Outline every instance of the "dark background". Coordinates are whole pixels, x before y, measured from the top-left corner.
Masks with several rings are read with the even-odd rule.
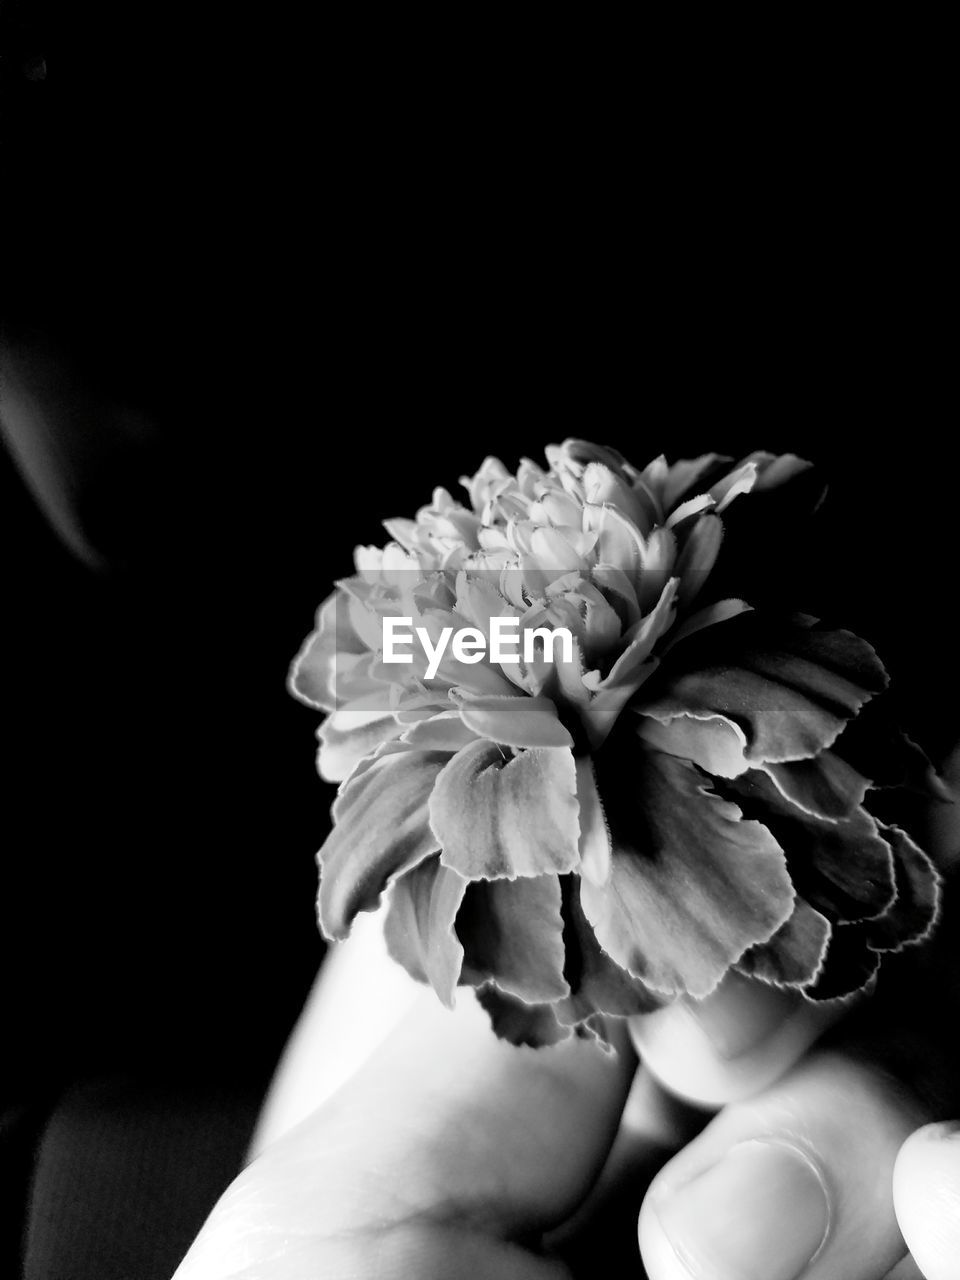
[[[875,641],[893,673],[902,719],[935,756],[955,741],[954,373],[941,306],[956,280],[946,276],[935,82],[911,102],[831,122],[808,95],[767,124],[764,105],[730,87],[725,112],[644,111],[621,84],[606,85],[585,116],[575,76],[534,94],[522,73],[506,84],[458,66],[429,84],[419,63],[394,57],[386,32],[352,42],[329,30],[308,37],[284,11],[225,19],[211,8],[8,3],[2,8],[4,421],[17,455],[0,454],[4,865],[0,1092],[1,1268],[25,1246],[28,1277],[166,1277],[241,1158],[261,1094],[323,952],[314,925],[315,864],[332,793],[313,774],[315,717],[285,694],[285,672],[333,578],[347,570],[355,542],[380,540],[379,520],[411,511],[494,451],[510,464],[571,433],[615,444],[636,462],[703,451],[794,450],[820,463],[832,487],[815,525],[763,550],[771,574],[791,562],[801,607],[837,619]]]

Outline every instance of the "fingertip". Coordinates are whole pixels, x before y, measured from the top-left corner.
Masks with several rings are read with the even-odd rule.
[[[693,1176],[674,1185],[655,1182],[648,1193],[642,1216],[641,1246],[649,1251],[651,1280],[710,1276],[711,1280],[798,1280],[819,1254],[830,1231],[832,1213],[827,1180],[809,1152],[780,1136],[773,1139],[759,1138],[736,1143]]]
[[[638,1226],[639,1245],[643,1264],[650,1280],[691,1280],[691,1273],[680,1259],[672,1245],[648,1196],[641,1209]]]
[[[690,1001],[686,1007],[705,1034],[717,1056],[724,1061],[741,1060],[762,1045],[779,1026],[802,1005],[802,998],[797,992],[781,989],[731,972],[711,995],[699,1001]]]
[[[927,1125],[911,1134],[898,1152],[893,1174],[893,1198],[898,1224],[911,1254],[928,1280],[957,1280],[957,1259],[960,1255],[960,1121]]]
[[[915,1107],[882,1076],[840,1054],[815,1054],[763,1093],[722,1110],[703,1132],[662,1168],[647,1191],[639,1226],[641,1246],[651,1280],[671,1280],[685,1275],[703,1280],[837,1280],[869,1280],[886,1274],[905,1250],[894,1216],[890,1181],[897,1152],[915,1120]],[[932,1273],[932,1280],[958,1280],[954,1272]]]
[[[703,1002],[681,1001],[653,1014],[630,1019],[632,1041],[645,1065],[665,1088],[700,1107],[718,1107],[745,1099],[774,1083],[839,1015],[834,1007],[812,1005],[799,995],[732,974]]]

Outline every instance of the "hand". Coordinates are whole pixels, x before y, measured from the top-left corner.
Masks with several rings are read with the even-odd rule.
[[[677,1124],[647,1069],[631,1084],[635,1062],[626,1044],[613,1059],[580,1042],[549,1051],[514,1050],[495,1040],[467,990],[452,1016],[383,960],[373,919],[365,918],[359,933],[335,953],[294,1041],[256,1144],[261,1154],[225,1194],[177,1275],[177,1280],[211,1280],[222,1277],[444,1277],[565,1278],[571,1270],[536,1246],[588,1198],[594,1203],[632,1168],[623,1155],[624,1133],[657,1156],[680,1146],[696,1126],[688,1115]],[[650,1068],[674,1089],[700,1102],[729,1105],[656,1176],[640,1215],[640,1236],[650,1280],[780,1280],[883,1280],[906,1251],[894,1210],[893,1169],[902,1140],[924,1119],[948,1113],[956,1096],[945,1007],[960,987],[948,920],[925,976],[902,967],[826,1044],[798,1066],[791,1065],[824,1025],[825,1016],[765,988],[732,980],[695,1009],[679,1006],[639,1021],[631,1028]],[[610,1235],[581,1209],[579,1255],[593,1259],[585,1274],[617,1275]],[[897,1204],[911,1245],[930,1229],[910,1218],[910,1195],[901,1178]],[[626,1196],[635,1220],[644,1185],[635,1176]],[[377,1027],[392,1020],[396,1024],[379,1043]]]
[[[177,1280],[238,1276],[288,1280],[304,1277],[369,1277],[378,1280],[468,1276],[477,1280],[554,1280],[566,1272],[522,1245],[570,1214],[588,1192],[612,1143],[635,1064],[626,1042],[620,1055],[604,1055],[588,1044],[572,1042],[553,1052],[519,1051],[493,1037],[485,1014],[465,991],[453,1015],[443,1009],[430,991],[418,991],[403,1019],[363,1066],[309,1117],[265,1149],[224,1195],[177,1275]]]
[[[178,1280],[244,1276],[281,1280],[296,1277],[516,1277],[520,1280],[569,1276],[562,1264],[523,1246],[564,1221],[596,1186],[622,1116],[635,1065],[628,1044],[612,1059],[579,1042],[552,1051],[516,1051],[492,1038],[484,1016],[465,991],[453,1016],[404,980],[388,998],[405,1006],[394,1029],[377,1047],[354,1045],[368,1060],[344,1083],[312,1074],[312,1058],[335,1059],[331,1040],[313,1034],[337,1029],[328,986],[318,988],[326,1003],[310,1010],[285,1070],[288,1079],[333,1090],[313,1113],[275,1141],[269,1128],[284,1128],[316,1099],[281,1087],[267,1112],[259,1156],[226,1193],[178,1274]],[[901,1141],[924,1115],[920,1105],[851,1048],[822,1051],[752,1098],[732,1103],[657,1176],[641,1214],[641,1239],[651,1280],[690,1276],[775,1280],[779,1276],[880,1280],[904,1252],[892,1205],[891,1172]],[[732,1090],[770,1061],[770,1042],[784,1044],[782,1009],[766,997],[750,1004],[741,987],[725,986],[694,1019],[678,1008],[673,1015],[674,1059],[689,1090],[694,1082],[690,1054],[694,1048],[702,1080],[716,1091],[726,1072]],[[633,1086],[626,1118],[637,1146],[677,1147],[686,1135],[682,1126],[665,1132],[663,1098],[643,1072]],[[376,966],[363,963],[375,934],[369,928],[339,951],[333,995],[374,980]],[[665,1018],[655,1034],[661,1071],[669,1066],[670,1027]],[[593,1223],[594,1239],[579,1242],[579,1253],[603,1257],[610,1245]],[[802,1269],[830,1227],[813,1269]],[[740,1054],[735,1049],[753,1035],[759,1040]],[[702,1270],[683,1270],[677,1253]],[[635,1187],[634,1216],[643,1191]]]
[[[942,1128],[925,1129],[900,1146],[918,1122],[960,1113],[960,1055],[954,1029],[960,998],[960,967],[956,901],[960,880],[954,870],[945,890],[946,911],[934,946],[885,970],[879,996],[862,1002],[809,1058],[751,1097],[731,1104],[657,1175],[644,1201],[639,1222],[643,1255],[651,1280],[790,1280],[882,1280],[957,1280],[960,1275],[960,1145],[943,1140]],[[938,810],[928,843],[944,863],[960,848],[960,815],[955,807]],[[688,1059],[687,1076],[704,1073],[702,1056]],[[949,769],[954,786],[960,778],[960,751]],[[669,1066],[671,1045],[665,1034],[662,1058]],[[747,1052],[744,1070],[757,1061],[757,1049]],[[916,1260],[902,1260],[908,1245]]]

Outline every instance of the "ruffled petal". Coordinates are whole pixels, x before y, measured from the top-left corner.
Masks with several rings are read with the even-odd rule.
[[[539,563],[540,568],[549,573],[563,573],[584,568],[584,563],[582,557],[560,530],[547,526],[539,526],[533,529],[530,538],[531,551]]]
[[[902,787],[941,801],[953,803],[954,797],[938,775],[926,753],[893,723],[886,707],[879,701],[867,705],[845,729],[832,749],[860,772],[870,778],[874,787],[887,788]]]
[[[373,700],[374,706],[352,704],[332,712],[317,731],[319,746],[317,758],[317,768],[322,778],[329,782],[341,782],[350,776],[360,761],[377,750],[381,745],[398,737],[405,728],[384,705],[384,694],[380,693]]]
[[[784,797],[797,807],[813,815],[830,820],[837,820],[850,817],[862,804],[869,786],[869,781],[833,751],[824,751],[814,758],[781,764],[768,764],[763,767]]]
[[[851,633],[795,623],[772,626],[750,612],[672,650],[662,664],[655,684],[650,683],[639,706],[643,713],[665,722],[681,714],[702,718],[720,714],[740,725],[747,738],[746,757],[753,762],[782,763],[812,757],[831,745],[849,721],[872,696],[884,689],[887,677],[871,646]]]
[[[802,899],[798,899],[792,915],[768,942],[749,949],[737,962],[736,969],[746,975],[777,986],[786,987],[804,987],[815,982],[823,966],[831,932],[830,921]]]
[[[582,675],[582,688],[588,692],[588,699],[578,707],[579,715],[592,748],[597,750],[609,733],[626,704],[657,669],[659,660],[651,653],[657,641],[669,626],[676,609],[677,579],[671,579],[666,585],[656,606],[638,625],[634,637],[604,678],[595,670]],[[569,669],[558,665],[558,675],[562,683],[569,675]],[[578,649],[573,657],[580,656]]]
[[[761,823],[742,819],[739,808],[708,789],[708,781],[689,763],[622,738],[598,757],[598,779],[611,834],[612,862],[609,882],[601,888],[584,879],[581,884],[581,902],[600,944],[614,961],[658,991],[701,997],[709,993],[748,947],[766,941],[793,912],[794,894],[782,849]]]
[[[716,562],[723,536],[723,523],[717,515],[708,512],[697,519],[683,542],[674,570],[680,581],[679,603],[682,608],[688,608],[704,586]]]
[[[941,877],[930,859],[902,829],[880,824],[881,832],[893,851],[897,893],[895,901],[884,915],[869,923],[865,931],[866,941],[871,948],[883,951],[899,951],[903,946],[919,944],[930,937],[938,919],[940,906]]]
[[[595,554],[597,562],[617,567],[632,575],[641,567],[645,545],[643,535],[634,523],[616,508],[611,506],[597,506],[588,504],[583,507],[582,532],[596,534]]]
[[[481,512],[489,499],[492,491],[500,483],[511,478],[510,473],[501,460],[493,456],[488,456],[473,477],[461,476],[459,482],[468,491],[474,511]]]
[[[652,609],[660,598],[673,572],[677,554],[677,540],[675,534],[668,528],[657,528],[651,531],[645,543],[641,556],[641,569],[638,582],[638,599],[641,609],[645,613]]]
[[[799,809],[788,801],[765,773],[753,770],[723,784],[749,816],[759,818],[769,827],[786,852],[790,872],[799,894],[834,923],[846,924],[878,917],[892,904],[895,896],[894,857],[871,815],[861,808],[848,818],[837,821],[824,819]]]
[[[469,883],[455,926],[464,954],[463,972],[465,980],[479,986],[492,979],[499,989],[529,1003],[552,1002],[569,994],[569,987],[563,975],[564,951],[560,882],[555,875]]]
[[[408,750],[394,750],[370,761],[342,787],[332,807],[334,826],[318,855],[320,867],[319,921],[325,936],[336,941],[345,937],[357,912],[375,910],[388,883],[438,850],[439,844],[428,822],[428,801],[437,778],[450,756],[443,753]]]
[[[662,458],[654,461],[643,473],[644,479],[661,494],[665,510],[673,510],[681,497],[704,492],[702,487],[709,476],[734,460],[730,456],[711,453],[692,459],[682,459],[668,466]]]
[[[710,494],[704,493],[688,500],[679,505],[669,516],[666,523],[666,527],[672,529],[694,515],[700,514],[714,506],[715,502]]]
[[[711,487],[710,494],[716,503],[717,513],[724,511],[736,497],[750,492],[756,484],[758,476],[757,463],[748,459]]]
[[[477,991],[477,1001],[490,1017],[492,1027],[496,1035],[514,1045],[538,1048],[554,1045],[570,1037],[572,1029],[559,1023],[554,1007],[549,1004],[528,1004],[499,990],[492,982]]]
[[[338,626],[340,626],[340,614],[344,615],[347,621],[342,625],[349,625],[367,650],[375,652],[381,649],[383,640],[382,614],[377,612],[372,603],[373,599],[369,583],[355,578],[341,580],[337,585],[343,592],[338,601]],[[386,606],[384,612],[395,613],[399,611]]]
[[[456,576],[456,609],[470,624],[480,628],[489,639],[491,630],[491,619],[495,617],[510,616],[513,607],[492,582],[476,573],[470,574],[462,570]]]
[[[664,655],[677,644],[700,631],[752,611],[752,607],[744,601],[736,598],[728,598],[703,608],[688,616],[682,624],[672,630],[667,643],[663,647],[661,651]]]
[[[627,630],[640,620],[642,615],[637,597],[635,581],[622,569],[608,564],[598,564],[593,568],[591,576],[594,583],[617,613],[623,630]]]
[[[745,738],[738,726],[721,716],[699,719],[682,715],[663,723],[642,714],[638,719],[638,734],[647,745],[671,755],[688,760],[713,776],[724,778],[735,778],[751,767],[744,756]]]
[[[869,949],[865,943],[863,930],[859,927],[838,925],[833,928],[823,965],[815,982],[804,989],[804,995],[809,999],[819,1002],[847,998],[860,992],[874,979],[880,967],[881,958],[878,953]]]
[[[454,921],[461,904],[468,882],[457,873],[441,865],[439,856],[429,858],[400,877],[392,888],[389,908],[384,925],[384,936],[389,954],[417,980],[429,983],[446,1007],[452,1008],[463,961],[463,948],[454,930]]]
[[[481,741],[462,749],[440,774],[430,800],[430,823],[443,850],[442,861],[470,879],[512,878],[573,871],[579,862],[575,765],[571,751],[560,749],[530,749],[511,756],[491,742]]]
[[[615,507],[626,516],[642,531],[646,531],[657,513],[651,505],[649,495],[645,490],[632,488],[621,472],[617,474],[601,462],[591,462],[585,467],[582,478],[584,498],[587,503],[598,506],[606,505]]]
[[[458,710],[444,712],[417,721],[403,733],[402,741],[420,749],[444,751],[454,753],[478,739],[478,735],[466,726],[461,718]]]
[[[304,703],[331,712],[338,702],[334,685],[337,665],[351,655],[361,655],[369,652],[354,630],[344,600],[334,591],[318,609],[316,630],[309,635],[291,667],[288,684],[290,692]]]
[[[611,850],[610,835],[597,785],[593,764],[589,756],[580,756],[575,759],[580,835],[579,841],[580,861],[580,873],[598,885],[604,885],[609,878],[611,862]]]
[[[623,455],[613,447],[598,444],[579,438],[570,438],[564,440],[561,445],[547,445],[544,451],[549,463],[559,471],[569,471],[579,478],[588,465],[594,462],[599,462],[618,474],[622,472],[626,461]]]
[[[761,451],[751,455],[747,460],[755,463],[758,468],[758,477],[755,487],[756,492],[763,492],[780,486],[812,468],[811,463],[793,454],[776,455]]]
[[[583,911],[580,898],[581,891],[578,877],[561,877],[563,896],[564,940],[566,956],[565,973],[570,989],[570,995],[557,1003],[557,1016],[562,1023],[571,1025],[584,1022],[594,1014],[605,1013],[617,1016],[628,1016],[651,1012],[663,1005],[663,999],[615,962],[600,946],[593,928]]]
[[[638,674],[649,658],[657,641],[669,627],[675,613],[678,579],[672,578],[665,584],[655,606],[636,627],[636,633],[604,678],[600,678],[599,673],[591,672],[585,682],[589,688],[597,690],[632,689],[638,688]]]
[[[574,744],[571,735],[558,719],[555,705],[550,699],[543,697],[520,698],[487,696],[463,698],[459,705],[460,715],[464,725],[482,738],[513,747],[571,748]]]

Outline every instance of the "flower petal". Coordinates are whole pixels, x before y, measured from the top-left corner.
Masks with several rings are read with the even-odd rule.
[[[533,529],[531,537],[531,551],[539,562],[539,567],[549,573],[558,572],[564,573],[582,568],[583,562],[581,557],[560,530],[547,526],[539,526]]]
[[[349,655],[364,655],[369,651],[354,631],[344,597],[334,591],[318,609],[315,631],[308,637],[291,666],[288,684],[291,693],[304,703],[331,712],[337,704],[334,684],[338,659],[345,659]]]
[[[784,797],[794,805],[816,816],[832,820],[850,817],[862,804],[869,785],[868,780],[834,752],[828,750],[811,759],[779,764],[766,764],[764,768]]]
[[[875,950],[898,951],[904,946],[918,944],[926,940],[932,933],[939,916],[941,877],[930,859],[902,829],[880,823],[880,828],[894,855],[897,892],[896,899],[887,912],[867,926],[865,932],[868,945]]]
[[[679,603],[684,608],[688,608],[704,586],[716,562],[723,536],[723,523],[717,515],[709,512],[698,517],[682,544],[675,566],[675,572],[680,580]]]
[[[640,567],[645,547],[643,535],[634,523],[615,507],[586,504],[583,509],[583,532],[596,534],[595,555],[597,562],[617,567],[632,575]]]
[[[750,455],[746,461],[757,463],[759,473],[755,488],[758,493],[784,484],[799,474],[810,470],[813,466],[810,462],[789,453],[780,456],[761,451]]]
[[[605,884],[609,877],[611,861],[610,835],[596,781],[593,765],[590,756],[580,756],[575,759],[580,833],[579,846],[581,863],[580,872],[598,886]]]
[[[871,779],[875,787],[902,787],[951,804],[955,799],[936,773],[927,754],[894,724],[886,708],[879,701],[867,705],[847,727],[834,745],[834,750],[856,769]]]
[[[689,615],[683,623],[672,631],[669,640],[662,650],[664,654],[682,640],[708,627],[727,621],[744,613],[752,611],[752,606],[739,599],[729,598],[715,603]]]
[[[382,744],[399,736],[405,728],[384,705],[385,695],[382,691],[375,699],[376,706],[368,707],[354,703],[334,711],[319,728],[317,735],[320,744],[317,757],[317,768],[322,778],[329,782],[340,782],[349,777],[362,759],[371,754]]]
[[[758,822],[743,820],[739,808],[708,789],[705,778],[691,764],[624,738],[608,745],[598,762],[598,779],[610,828],[613,854],[610,881],[601,888],[584,879],[581,883],[581,903],[601,945],[614,960],[657,991],[701,997],[709,993],[748,947],[765,941],[789,918],[795,897],[782,850],[768,830]]]
[[[748,459],[733,470],[729,474],[712,486],[710,493],[716,503],[716,509],[718,513],[722,512],[736,497],[750,492],[757,483],[758,475],[757,462]]]
[[[678,579],[672,577],[665,585],[655,607],[637,626],[636,633],[612,666],[608,674],[602,678],[595,672],[591,672],[585,680],[587,687],[596,690],[635,690],[642,681],[638,677],[658,640],[669,627],[675,614]]]
[[[702,486],[709,475],[714,474],[726,463],[732,463],[732,458],[723,453],[704,453],[698,458],[682,458],[669,467],[665,457],[656,458],[643,472],[644,480],[658,493],[662,494],[664,511],[672,511],[678,500],[686,495],[690,497],[691,490],[697,493],[702,492],[695,485]]]
[[[331,809],[335,825],[318,855],[321,875],[318,908],[320,926],[327,938],[339,940],[346,936],[356,913],[375,909],[386,886],[392,879],[417,865],[440,848],[428,821],[428,801],[439,773],[450,758],[447,754],[409,749],[392,751],[370,761],[342,787]]]
[[[663,1004],[663,999],[618,965],[600,946],[594,930],[582,909],[580,882],[576,876],[561,877],[560,882],[563,892],[564,941],[566,952],[565,974],[570,986],[570,996],[557,1004],[557,1016],[563,1024],[582,1023],[595,1013],[625,1016],[651,1012]]]
[[[679,716],[664,723],[641,714],[638,724],[638,733],[642,740],[655,749],[690,761],[711,775],[723,778],[734,778],[745,772],[750,766],[744,755],[745,738],[738,726],[721,716],[699,719],[688,716]]]
[[[713,498],[708,492],[689,499],[678,506],[667,518],[666,527],[671,529],[692,516],[703,512],[712,508],[716,504]]]
[[[477,986],[494,979],[499,989],[530,1003],[551,1002],[569,994],[569,987],[563,975],[564,951],[560,882],[555,875],[469,883],[455,927],[464,951],[463,978]]]
[[[640,621],[642,615],[637,598],[635,582],[623,569],[607,564],[597,564],[593,569],[591,574],[593,581],[617,613],[624,631]]]
[[[420,749],[455,752],[477,740],[478,736],[464,724],[457,710],[443,712],[426,719],[419,720],[403,733],[402,741]]]
[[[554,1007],[549,1004],[528,1004],[498,990],[492,982],[477,991],[477,1001],[490,1017],[492,1028],[497,1036],[516,1046],[527,1046],[537,1048],[550,1046],[570,1037],[572,1029],[559,1023]]]
[[[758,817],[769,827],[786,852],[790,873],[800,895],[833,922],[844,924],[878,917],[892,904],[895,894],[895,875],[893,855],[871,815],[861,808],[848,818],[837,821],[823,819],[799,809],[788,801],[764,772],[755,770],[723,784],[750,817]]]
[[[626,516],[641,530],[647,530],[655,513],[647,493],[643,490],[634,489],[621,474],[617,474],[601,462],[590,462],[584,469],[582,480],[584,498],[587,503],[599,506],[606,505],[615,507]]]
[[[492,582],[478,573],[471,573],[461,570],[456,576],[456,607],[458,612],[471,624],[480,628],[489,639],[492,617],[510,616],[513,607]]]
[[[814,756],[832,743],[863,705],[886,685],[886,675],[870,645],[848,632],[798,624],[769,623],[750,611],[699,638],[692,638],[669,653],[639,707],[644,713],[664,722],[684,713],[700,719],[719,714],[739,724],[747,737],[746,757],[753,762],[782,763]]]
[[[610,446],[601,445],[579,438],[566,438],[561,445],[547,445],[544,451],[549,463],[559,471],[568,470],[579,477],[590,463],[599,462],[618,474],[622,471],[625,459],[619,451]]]
[[[646,614],[656,605],[673,574],[677,556],[677,544],[675,534],[669,529],[659,527],[652,530],[646,542],[641,558],[641,569],[637,577],[637,595],[641,611]]]
[[[442,862],[471,879],[513,878],[571,871],[579,864],[575,766],[571,752],[560,749],[530,749],[508,756],[495,744],[482,740],[461,750],[440,774],[430,800],[430,823],[443,850]]]
[[[481,512],[489,498],[491,491],[500,482],[511,479],[511,475],[501,460],[493,456],[488,456],[473,477],[461,476],[459,482],[468,491],[474,511]]]
[[[367,649],[377,651],[382,647],[383,633],[382,617],[384,613],[395,612],[390,603],[383,602],[379,613],[377,609],[377,597],[370,593],[369,583],[359,582],[355,578],[341,580],[338,584],[344,595],[338,605],[338,611],[345,614],[350,627]]]
[[[827,918],[798,897],[793,914],[767,942],[749,949],[737,963],[736,968],[746,975],[774,985],[786,987],[803,987],[815,981],[823,966],[832,927]]]
[[[459,704],[460,715],[465,726],[475,734],[491,741],[515,747],[571,748],[574,740],[559,720],[554,703],[546,697],[523,697],[465,697]]]
[[[463,948],[454,931],[454,922],[468,884],[459,874],[441,865],[439,856],[429,858],[400,877],[392,888],[389,908],[384,925],[384,936],[389,954],[417,980],[429,983],[446,1006],[452,1009],[463,960]]]
[[[880,967],[881,958],[878,953],[869,949],[864,941],[864,932],[860,927],[839,925],[833,928],[823,965],[815,982],[804,989],[804,996],[816,1002],[847,998],[863,990],[875,977]]]

